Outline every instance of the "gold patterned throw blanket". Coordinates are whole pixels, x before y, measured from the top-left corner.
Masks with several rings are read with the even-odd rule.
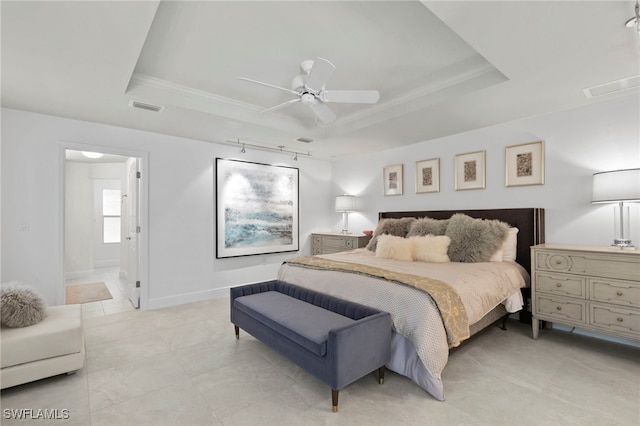
[[[462,341],[470,337],[468,317],[460,297],[456,290],[447,283],[431,278],[397,272],[362,264],[345,262],[314,256],[301,256],[286,261],[285,263],[297,266],[316,269],[355,273],[377,278],[380,278],[416,288],[425,292],[431,297],[440,312],[446,332],[449,347],[459,346]]]

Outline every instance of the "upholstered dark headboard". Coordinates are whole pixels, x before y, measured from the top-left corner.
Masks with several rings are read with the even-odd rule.
[[[429,217],[435,219],[445,219],[449,218],[456,213],[463,213],[471,217],[483,219],[497,219],[519,229],[517,240],[517,254],[516,261],[521,265],[530,273],[531,271],[530,246],[545,243],[544,230],[544,209],[538,208],[511,208],[506,209],[466,210],[413,211],[407,212],[379,212],[379,219],[388,218],[414,217],[418,218],[423,217]]]

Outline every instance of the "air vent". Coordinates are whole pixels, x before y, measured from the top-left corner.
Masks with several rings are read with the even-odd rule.
[[[630,77],[583,89],[584,94],[588,98],[592,98],[606,95],[626,90],[628,90],[640,87],[640,75],[636,75],[631,77]]]
[[[141,102],[133,100],[129,100],[129,106],[133,108],[143,109],[148,111],[157,112],[161,112],[166,108],[161,106],[160,106]]]
[[[300,137],[296,139],[298,142],[309,143],[313,142],[315,140],[308,138],[304,137]]]

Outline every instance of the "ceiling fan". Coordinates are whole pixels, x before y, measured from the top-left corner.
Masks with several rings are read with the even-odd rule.
[[[309,107],[322,122],[326,124],[333,122],[336,118],[335,113],[329,108],[328,103],[354,103],[373,104],[379,100],[379,92],[375,90],[326,90],[325,85],[335,70],[335,66],[328,60],[319,57],[314,60],[306,60],[301,63],[302,74],[297,76],[292,80],[291,89],[286,88],[239,76],[238,79],[274,88],[295,95],[296,98],[261,111],[266,112],[277,110],[298,102]]]

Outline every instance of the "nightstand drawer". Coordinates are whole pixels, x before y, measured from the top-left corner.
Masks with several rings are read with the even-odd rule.
[[[636,282],[619,281],[594,278],[590,280],[590,292],[592,300],[602,302],[611,303],[624,306],[640,308],[640,283]]]
[[[318,244],[322,246],[327,249],[334,249],[342,251],[345,250],[350,250],[356,247],[356,242],[353,238],[345,237],[319,236],[314,236],[314,243]]]
[[[584,299],[587,297],[587,281],[585,277],[557,274],[558,275],[538,273],[536,276],[536,292],[554,294],[564,296],[578,297]]]
[[[640,311],[629,309],[620,308],[604,305],[591,304],[591,308],[590,323],[595,326],[620,333],[624,333],[636,338],[640,335]]]
[[[587,317],[586,302],[567,298],[557,297],[549,297],[542,295],[536,295],[536,310],[535,315],[545,316],[565,321],[568,320],[572,322],[582,322],[586,323]]]
[[[312,242],[311,253],[315,255],[335,253],[365,247],[370,240],[372,236],[351,234],[333,233],[311,233]]]

